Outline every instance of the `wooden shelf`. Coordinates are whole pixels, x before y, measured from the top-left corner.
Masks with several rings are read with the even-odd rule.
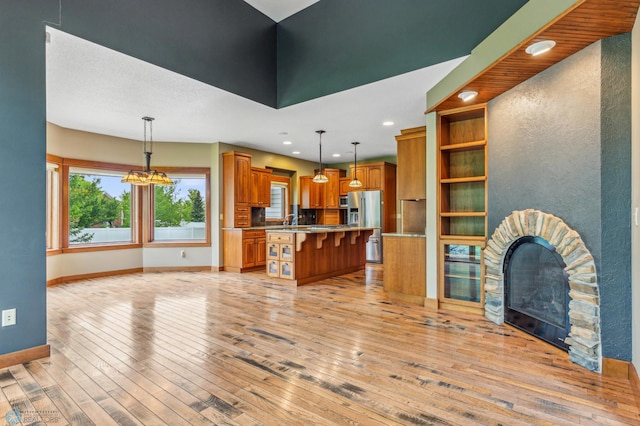
[[[470,211],[466,212],[441,212],[440,215],[442,217],[484,217],[486,216],[486,212],[473,212]]]
[[[480,141],[475,141],[441,146],[440,149],[442,151],[463,150],[467,150],[475,148],[481,149],[486,146],[486,140],[478,140]]]
[[[485,182],[487,178],[485,177],[487,176],[475,176],[471,177],[455,178],[441,179],[440,182],[442,184],[455,184],[462,183],[481,182]]]
[[[438,113],[438,181],[439,261],[439,301],[442,306],[459,306],[465,310],[472,308],[483,311],[484,284],[481,248],[486,245],[487,223],[487,149],[486,104]],[[461,256],[468,250],[477,253],[473,256],[457,258],[448,254],[455,248]]]

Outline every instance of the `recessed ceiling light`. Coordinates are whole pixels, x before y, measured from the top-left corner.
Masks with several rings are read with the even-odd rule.
[[[290,141],[283,141],[282,143],[285,145],[290,145],[293,143]]]
[[[335,153],[331,156],[335,157],[339,157],[342,156],[338,153]]]
[[[298,151],[293,151],[292,154],[297,155],[298,155],[302,152]]]
[[[556,44],[556,42],[552,40],[546,40],[544,41],[536,42],[527,47],[525,51],[528,54],[535,56],[545,53],[552,49]]]
[[[395,123],[392,121],[385,121],[381,124],[384,126],[393,126]]]
[[[478,92],[474,91],[464,91],[459,94],[458,95],[459,98],[466,102],[474,98],[478,95]]]

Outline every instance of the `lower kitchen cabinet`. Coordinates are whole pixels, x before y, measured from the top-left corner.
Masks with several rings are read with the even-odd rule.
[[[245,230],[223,230],[223,254],[224,270],[232,272],[241,272],[264,268],[266,264],[267,245],[266,242],[266,234],[264,230]]]
[[[411,234],[407,235],[397,234],[383,235],[383,256],[384,260],[383,287],[390,299],[413,304],[424,305],[426,296],[426,239],[424,235],[417,235]]]
[[[267,267],[267,276],[289,279],[294,279],[294,265],[295,250],[294,243],[295,239],[293,234],[285,233],[269,233],[267,239],[266,257],[268,262]]]

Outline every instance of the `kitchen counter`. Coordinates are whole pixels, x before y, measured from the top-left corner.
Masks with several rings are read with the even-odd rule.
[[[264,230],[270,232],[280,232],[311,233],[342,232],[340,231],[362,231],[378,229],[380,228],[364,227],[358,227],[346,225],[269,225],[265,226],[257,226],[238,228],[222,228],[223,231],[238,230]]]
[[[425,238],[426,236],[425,234],[411,233],[382,233],[381,235],[384,237],[398,237],[417,238]]]
[[[300,285],[360,270],[364,268],[366,261],[366,243],[376,228],[364,227],[334,226],[312,225],[314,226],[295,226],[266,229],[267,241],[267,274],[271,277],[283,278],[296,285]]]

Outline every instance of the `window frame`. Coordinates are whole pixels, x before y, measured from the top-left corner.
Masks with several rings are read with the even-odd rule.
[[[62,253],[71,253],[125,249],[138,248],[142,247],[141,221],[142,217],[141,212],[141,188],[131,185],[131,199],[132,203],[131,212],[131,226],[132,240],[127,242],[78,244],[70,245],[69,240],[69,232],[70,228],[69,219],[69,180],[71,168],[80,168],[90,170],[121,173],[123,175],[130,170],[138,167],[113,163],[99,162],[87,160],[80,160],[63,158],[62,163],[61,177],[62,185],[61,204],[60,206],[61,224],[60,236]]]
[[[270,178],[270,187],[273,182],[277,182],[279,183],[286,184],[287,188],[286,193],[286,199],[284,209],[284,217],[277,219],[267,219],[265,216],[265,223],[270,224],[276,223],[281,224],[286,216],[290,213],[289,209],[291,204],[291,178],[283,176],[271,175]]]
[[[210,168],[198,167],[165,167],[161,168],[153,168],[160,172],[163,172],[170,176],[179,174],[184,175],[204,176],[205,180],[205,240],[162,240],[156,241],[154,235],[155,211],[154,186],[145,187],[144,204],[143,239],[144,240],[143,247],[149,248],[168,247],[211,247],[211,193]]]
[[[62,199],[62,190],[61,186],[62,176],[62,165],[63,161],[62,157],[46,154],[46,251],[47,256],[62,253],[61,229],[63,228],[61,211]]]

